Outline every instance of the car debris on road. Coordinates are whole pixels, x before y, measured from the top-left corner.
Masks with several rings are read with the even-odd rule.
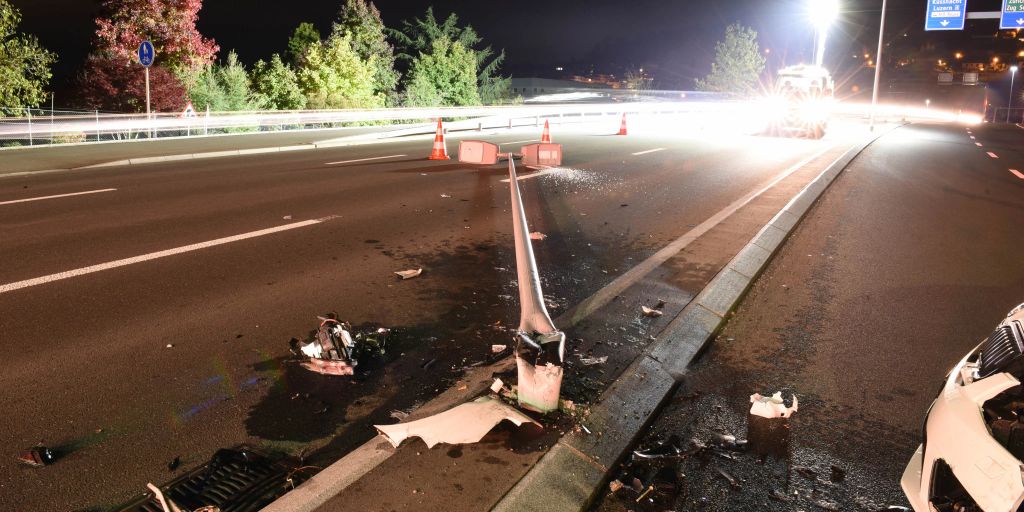
[[[530,423],[540,426],[536,421],[498,399],[488,395],[432,416],[411,422],[388,425],[377,425],[373,426],[396,448],[408,437],[420,437],[429,449],[440,443],[453,444],[469,444],[479,442],[490,430],[503,421],[507,420],[518,426]]]
[[[317,330],[313,333],[309,342],[303,343],[293,337],[290,343],[292,352],[296,355],[307,358],[300,366],[317,373],[342,376],[354,374],[360,358],[370,355],[383,355],[386,350],[386,342],[390,329],[378,328],[365,332],[355,332],[349,323],[338,320],[337,315],[332,313],[318,319],[322,320]]]
[[[422,267],[417,269],[413,269],[393,272],[397,275],[403,280],[411,279],[420,276],[423,271]]]
[[[35,467],[41,467],[53,464],[57,459],[57,454],[51,449],[45,446],[40,445],[24,451],[19,454],[17,458],[18,462],[27,465]]]

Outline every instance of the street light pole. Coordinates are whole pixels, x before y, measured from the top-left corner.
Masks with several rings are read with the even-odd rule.
[[[1011,112],[1013,100],[1013,91],[1015,75],[1019,68],[1015,65],[1010,67],[1011,75],[1011,82],[1010,86],[1008,107],[1007,114],[1007,123],[1011,122],[1010,121]]]
[[[870,131],[874,130],[877,106],[879,95],[880,79],[880,75],[883,59],[884,34],[887,0],[882,0],[882,4],[879,39],[878,44],[878,48],[875,60],[875,71],[870,118]]]

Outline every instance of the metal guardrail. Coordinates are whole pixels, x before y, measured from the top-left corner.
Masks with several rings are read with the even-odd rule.
[[[677,93],[672,102],[662,100],[625,102],[617,98],[604,97],[602,103],[545,103],[509,106],[375,109],[365,110],[224,112],[203,112],[191,118],[175,114],[155,114],[148,118],[145,114],[116,114],[97,112],[57,112],[28,109],[21,117],[0,117],[0,146],[4,140],[28,145],[90,142],[204,135],[235,132],[300,130],[305,129],[400,124],[438,119],[478,119],[492,125],[499,124],[520,125],[552,118],[586,117],[630,113],[683,113],[709,110],[712,104],[719,110],[723,104],[700,100],[684,101],[685,93]]]

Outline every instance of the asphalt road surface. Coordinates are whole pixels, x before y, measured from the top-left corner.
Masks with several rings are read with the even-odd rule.
[[[924,415],[948,369],[990,333],[1010,308],[1024,301],[1024,267],[1020,263],[1019,238],[1024,229],[1023,130],[1013,126],[967,128],[947,125],[916,125],[899,129],[870,146],[829,189],[761,277],[723,332],[694,366],[690,375],[639,446],[647,450],[676,435],[684,448],[713,443],[717,433],[746,437],[750,394],[779,392],[799,397],[799,409],[792,421],[790,456],[759,461],[753,454],[706,451],[677,460],[626,463],[615,476],[627,486],[607,496],[595,510],[884,510],[890,506],[907,506],[898,480],[920,440]],[[655,489],[643,498],[632,486]]]
[[[3,361],[0,431],[0,510],[104,510],[207,460],[219,448],[246,444],[268,452],[304,456],[308,464],[325,466],[374,434],[372,423],[391,422],[390,411],[420,404],[454,381],[463,365],[484,358],[493,343],[507,343],[509,334],[499,327],[518,321],[505,167],[484,168],[425,160],[431,141],[417,140],[354,147],[0,178],[0,357]],[[549,235],[535,246],[553,315],[558,315],[664,245],[797,162],[819,152],[831,142],[704,134],[672,127],[635,130],[629,137],[608,136],[615,130],[554,129],[555,141],[565,144],[565,168],[524,179],[521,184],[532,229]],[[387,359],[371,363],[362,381],[311,374],[288,361],[288,339],[305,337],[317,324],[316,316],[332,311],[356,325],[385,325],[394,330]],[[19,466],[13,456],[38,442],[58,449],[59,461],[43,469]],[[461,138],[483,138],[515,147],[540,135],[535,129],[449,136],[451,151]],[[422,277],[402,282],[392,272],[423,267]]]

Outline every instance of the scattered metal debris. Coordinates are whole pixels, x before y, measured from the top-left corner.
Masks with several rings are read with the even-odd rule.
[[[492,344],[491,348],[492,354],[499,354],[506,351],[508,349],[508,345],[498,344]]]
[[[417,269],[413,269],[401,271],[393,272],[397,275],[403,280],[411,279],[420,276],[423,271],[422,267]]]
[[[678,437],[673,435],[653,448],[646,450],[635,450],[633,453],[633,459],[645,459],[650,460],[680,457],[685,452],[680,445],[680,441]]]
[[[644,316],[652,318],[662,317],[663,312],[659,310],[650,308],[646,306],[641,306],[642,310]]]
[[[544,241],[547,237],[547,235],[543,233],[539,232],[531,232],[529,236],[531,240]]]
[[[489,389],[495,393],[500,393],[504,386],[502,379],[496,377],[494,381],[491,385]]]
[[[581,357],[580,362],[585,366],[590,366],[602,364],[606,363],[608,359],[608,356],[602,356],[600,357]]]
[[[624,484],[620,481],[616,479],[616,480],[611,481],[609,484],[609,488],[612,493],[618,492],[620,490],[624,487]]]
[[[714,436],[712,441],[716,447],[729,451],[740,452],[746,450],[748,442],[745,440],[738,440],[735,436],[728,434],[716,434]]]
[[[48,447],[40,445],[20,453],[17,458],[18,462],[35,467],[43,467],[54,463],[57,458],[57,454]]]
[[[540,425],[524,414],[492,396],[485,396],[427,418],[415,421],[390,425],[374,425],[396,448],[408,437],[420,437],[429,449],[439,443],[456,444],[466,444],[478,442],[501,421],[508,420],[518,426],[528,423]]]
[[[721,468],[716,468],[718,473],[724,478],[728,481],[731,487],[738,490],[742,488],[739,480],[734,476],[725,470]]]

